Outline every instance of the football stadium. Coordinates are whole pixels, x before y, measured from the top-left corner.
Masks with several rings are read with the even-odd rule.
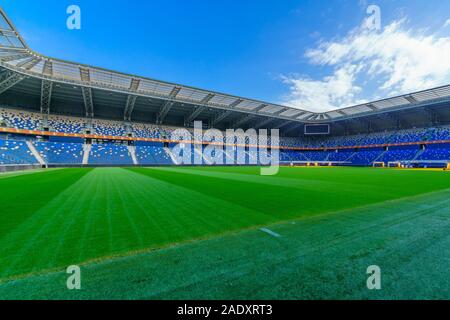
[[[443,86],[321,113],[119,72],[45,56],[29,47],[19,31],[2,8],[0,21],[0,299],[374,299],[450,299],[450,87]],[[276,175],[261,175],[261,169],[271,164],[252,152],[252,137],[248,135],[241,141],[223,138],[220,143],[195,135],[194,125],[201,122],[201,130],[214,129],[225,136],[226,129],[267,130],[272,134],[263,146],[279,165]],[[69,290],[66,284],[69,266],[79,266],[82,275],[81,290]],[[369,266],[378,266],[381,271],[382,290],[368,290]],[[192,140],[173,138],[180,129],[194,134]],[[193,161],[180,161],[173,150],[180,145],[184,158]]]

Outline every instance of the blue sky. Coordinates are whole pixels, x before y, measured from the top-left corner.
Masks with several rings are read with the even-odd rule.
[[[2,5],[31,48],[45,55],[168,81],[319,111],[323,111],[450,83],[450,2],[438,0],[417,1],[385,0],[370,2],[363,0],[293,0],[273,1],[257,0],[236,1],[190,0],[169,1],[79,0],[2,0]],[[66,28],[67,7],[73,3],[81,7],[82,30],[70,30]],[[366,10],[370,4],[377,4],[381,11],[381,29],[369,31],[363,27],[368,16]]]

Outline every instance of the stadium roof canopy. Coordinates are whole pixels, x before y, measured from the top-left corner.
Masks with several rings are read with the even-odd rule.
[[[238,126],[250,122],[257,127],[269,126],[274,127],[297,126],[304,123],[346,122],[352,119],[418,108],[432,104],[450,103],[450,86],[446,86],[323,113],[318,113],[261,101],[196,88],[108,70],[96,67],[65,61],[44,56],[31,50],[0,7],[0,65],[2,73],[0,75],[0,94],[23,95],[28,96],[30,102],[39,98],[39,107],[41,112],[48,113],[50,108],[66,113],[71,113],[67,108],[71,106],[72,111],[78,107],[78,115],[84,114],[89,117],[95,116],[109,118],[112,114],[114,119],[123,116],[124,120],[149,121],[160,123],[178,124],[189,125],[195,120],[207,120],[210,126],[219,126],[220,122],[231,119],[233,125]],[[16,101],[15,97],[8,97],[7,102]]]

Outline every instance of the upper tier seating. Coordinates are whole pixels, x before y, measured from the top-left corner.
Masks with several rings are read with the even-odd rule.
[[[0,165],[15,164],[38,164],[37,160],[29,149],[25,141],[20,141],[6,140],[0,139]]]
[[[37,113],[28,112],[24,111],[18,111],[14,110],[14,111],[7,109],[0,109],[0,117],[5,124],[9,127],[24,130],[42,130],[42,124],[41,115]]]
[[[132,125],[131,123],[132,132],[134,137],[142,138],[165,139],[165,138],[169,139],[171,135],[171,134],[175,129],[148,124],[137,123],[133,123]]]
[[[57,116],[49,115],[48,122],[50,131],[65,133],[73,133],[77,134],[84,133],[85,131],[86,124],[84,119],[77,118],[73,117],[69,117]]]
[[[97,119],[92,121],[93,133],[94,133],[98,135],[111,136],[118,136],[122,137],[126,136],[126,131],[124,126],[121,122],[104,120],[99,120]]]

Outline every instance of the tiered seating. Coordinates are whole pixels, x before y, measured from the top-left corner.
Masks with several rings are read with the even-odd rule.
[[[329,137],[321,137],[309,138],[305,137],[301,138],[292,138],[286,137],[282,139],[280,145],[288,147],[301,147],[316,148],[327,147],[331,148],[335,147],[352,146],[378,145],[387,144],[395,144],[402,143],[431,141],[450,140],[450,128],[446,127],[441,127],[437,128],[411,129],[392,132],[383,132],[360,135],[349,136]]]
[[[430,133],[431,129],[410,129],[412,130],[407,130],[399,131],[392,135],[390,140],[389,143],[397,143],[416,142],[427,141],[428,139],[427,138]]]
[[[340,150],[336,152],[331,152],[328,158],[328,161],[339,162],[345,162],[350,161],[355,152],[355,151],[344,150]]]
[[[77,143],[68,143],[46,142],[35,142],[34,144],[37,151],[39,152],[46,163],[51,164],[82,164],[83,156],[84,153],[83,148],[83,144]]]
[[[329,152],[319,151],[307,151],[302,153],[309,161],[319,161],[317,162],[323,161],[327,161],[329,156]]]
[[[131,126],[133,134],[134,137],[143,138],[148,138],[159,139],[170,138],[171,134],[175,129],[148,124],[137,123],[133,123]]]
[[[280,150],[280,160],[287,162],[345,162],[350,161],[356,165],[369,165],[374,161],[392,162],[401,161],[435,161],[450,160],[448,144],[426,145],[425,149],[421,151],[419,146],[402,146],[390,147],[386,152],[381,148],[342,149],[337,152],[333,149],[341,147],[367,146],[391,144],[414,143],[450,140],[450,127],[413,129],[348,136],[306,137],[297,138],[283,137],[280,141],[281,146],[307,148],[327,148],[327,151],[304,151]],[[138,123],[133,123],[126,127],[124,123],[117,121],[101,120],[95,119],[92,123],[92,133],[109,136],[125,136],[130,133],[139,138],[171,138],[172,133],[178,128]],[[58,143],[35,143],[37,149],[47,162],[58,164],[78,164],[82,162],[83,150],[81,137],[79,143],[75,141],[62,141]],[[8,109],[0,109],[0,125],[28,130],[43,130],[41,115],[37,113]],[[132,160],[126,146],[106,145],[94,145],[90,155],[90,164],[132,164]],[[65,133],[85,133],[86,125],[85,120],[81,118],[49,115],[48,122],[50,131]],[[137,161],[143,164],[172,164],[171,160],[160,144],[137,146],[136,151]],[[12,150],[10,145],[3,146],[2,163],[13,163],[36,162],[23,141],[18,147]],[[18,144],[22,137],[15,134],[7,134],[0,138],[16,140]],[[250,165],[253,161],[247,151],[245,155],[245,163]],[[237,161],[237,152],[233,151],[228,157],[224,157],[224,164],[227,158],[232,158]],[[192,149],[191,163],[195,162],[196,152]],[[237,139],[225,143],[238,143]],[[188,129],[192,135],[194,129]],[[249,143],[248,137],[245,143]]]
[[[450,127],[414,129],[347,136],[329,137],[282,137],[280,141],[280,146],[291,147],[305,147],[316,148],[325,147],[332,148],[336,147],[390,144],[413,142],[450,140]],[[41,115],[37,113],[7,109],[0,109],[0,120],[4,125],[20,129],[34,130],[38,130],[42,129],[42,124]],[[66,133],[83,133],[86,126],[85,122],[82,118],[50,115],[48,123],[51,131]],[[160,126],[138,123],[132,123],[129,128],[134,137],[143,138],[170,138],[172,133],[176,128],[172,127]],[[123,123],[118,121],[102,120],[95,119],[93,122],[93,132],[100,135],[117,136],[124,137],[128,133]],[[194,130],[189,129],[190,133]]]
[[[98,135],[113,136],[119,136],[121,137],[126,136],[126,131],[122,123],[121,122],[104,120],[93,120],[92,126],[94,131],[93,132]]]
[[[15,164],[38,164],[37,159],[33,155],[24,141],[18,141],[4,140],[0,139],[0,165]]]
[[[363,149],[355,153],[351,159],[352,164],[357,165],[366,165],[364,166],[370,165],[375,161],[382,155],[383,151],[382,149],[377,150]]]
[[[65,133],[76,133],[74,134],[84,133],[85,129],[85,122],[83,119],[72,117],[54,116],[50,115],[48,121],[49,126],[51,131]]]
[[[414,159],[419,150],[418,146],[407,146],[405,147],[390,147],[388,151],[383,154],[377,161],[386,163],[400,161],[409,161]]]
[[[164,147],[152,146],[136,146],[136,156],[138,163],[142,165],[163,164],[173,164],[172,160],[167,154],[163,148]]]
[[[438,160],[450,160],[450,145],[448,144],[439,144],[437,145],[428,145],[425,150],[417,159],[418,160],[424,160],[422,161],[429,160],[435,161]]]
[[[429,141],[435,141],[450,140],[450,128],[448,127],[444,127],[440,128],[437,128],[430,133]]]
[[[127,146],[122,145],[104,144],[93,144],[89,157],[89,164],[114,165],[132,165],[133,163],[131,156],[128,150]]]
[[[37,113],[32,113],[30,112],[5,109],[0,109],[0,116],[8,127],[24,130],[39,130],[42,128],[42,124],[41,115]]]

